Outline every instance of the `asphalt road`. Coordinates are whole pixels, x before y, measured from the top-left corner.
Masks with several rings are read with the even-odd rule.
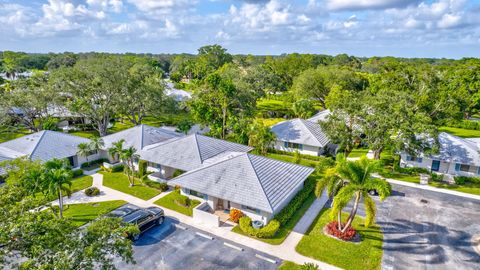
[[[394,194],[382,203],[378,203],[377,222],[382,228],[384,232],[384,253],[382,263],[382,269],[433,269],[437,270],[448,269],[480,269],[480,254],[476,253],[472,245],[472,236],[480,234],[480,201],[436,192],[423,190],[403,186],[393,185]]]
[[[177,221],[167,217],[164,224],[151,229],[142,235],[142,237],[134,244],[134,257],[137,263],[134,265],[117,262],[116,265],[119,269],[159,269],[163,270],[176,269],[180,270],[183,269],[195,270],[212,269],[218,270],[223,269],[249,269],[270,270],[277,269],[282,262],[281,260],[262,253],[239,245],[224,239],[213,236],[213,240],[206,238],[198,233],[209,236],[209,234],[184,224],[178,224],[186,229],[176,227]],[[224,242],[243,248],[243,252],[225,245]],[[256,256],[257,254],[264,257],[275,260],[276,264]]]

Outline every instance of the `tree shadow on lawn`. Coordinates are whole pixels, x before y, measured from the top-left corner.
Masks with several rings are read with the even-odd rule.
[[[425,264],[444,264],[450,259],[444,248],[448,247],[454,251],[464,261],[476,263],[480,263],[480,257],[473,249],[471,240],[472,235],[460,230],[452,230],[440,225],[429,222],[418,223],[402,219],[398,219],[388,222],[378,222],[382,229],[384,236],[384,244],[383,249],[386,251],[392,251],[415,255],[426,255],[424,259],[416,260]]]

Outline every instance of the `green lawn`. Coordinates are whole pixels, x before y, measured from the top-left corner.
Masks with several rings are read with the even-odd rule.
[[[294,163],[295,159],[294,157],[289,155],[285,155],[273,153],[267,153],[267,157],[274,159],[287,162]],[[304,166],[313,167],[317,167],[315,166],[319,163],[318,162],[310,159],[302,158],[301,159],[299,164]]]
[[[456,136],[465,138],[474,137],[480,137],[480,130],[472,130],[459,128],[451,127],[445,127],[445,126],[439,128],[439,131],[446,132]]]
[[[419,175],[409,175],[396,172],[388,172],[384,171],[386,172],[380,172],[379,174],[383,177],[392,179],[407,182],[420,184],[420,179]]]
[[[129,187],[129,182],[127,176],[121,172],[116,173],[102,172],[103,176],[103,185],[116,190],[123,192],[141,199],[146,200],[151,199],[162,192],[158,190],[150,187],[145,186],[137,179],[133,187]]]
[[[478,183],[466,183],[462,185],[451,184],[439,182],[430,181],[429,184],[430,185],[438,188],[442,188],[456,191],[461,192],[477,195],[480,195],[480,184]]]
[[[75,178],[72,180],[72,184],[71,189],[72,193],[88,188],[88,187],[92,186],[93,180],[94,179],[90,176],[82,176]]]
[[[267,118],[257,117],[256,120],[262,122],[263,124],[264,125],[269,127],[274,125],[280,122],[281,122],[286,120],[283,118]]]
[[[11,140],[30,134],[29,130],[24,128],[9,128],[8,131],[4,131],[0,132],[0,143],[2,143]]]
[[[109,201],[93,203],[77,204],[66,205],[63,213],[65,218],[71,219],[73,223],[77,226],[81,226],[93,220],[102,215],[106,214],[119,207],[127,203],[127,202],[120,200],[113,201]]]
[[[282,244],[294,227],[315,200],[316,196],[313,192],[305,201],[298,211],[296,212],[285,225],[281,227],[273,238],[264,239],[260,238],[254,238],[266,243],[274,245],[278,245]],[[238,224],[237,226],[232,229],[232,231],[240,234],[248,236],[240,228]]]
[[[302,270],[302,266],[289,261],[286,261],[282,263],[278,269],[279,270]]]
[[[188,216],[192,216],[193,214],[193,208],[194,208],[201,203],[197,200],[191,200],[191,204],[190,207],[186,207],[178,204],[175,201],[175,199],[184,195],[181,195],[179,190],[174,190],[169,194],[161,198],[155,202],[154,201],[155,204],[175,211]]]
[[[329,211],[331,210],[323,209],[308,232],[297,245],[296,249],[300,254],[346,269],[363,269],[367,270],[380,269],[381,264],[383,235],[379,227],[364,228],[363,224],[363,219],[356,217],[353,223],[354,227],[360,235],[362,240],[361,243],[350,243],[341,241],[324,235],[323,228],[330,220]]]
[[[363,157],[366,156],[369,150],[368,148],[356,148],[352,150],[348,157],[351,158]]]

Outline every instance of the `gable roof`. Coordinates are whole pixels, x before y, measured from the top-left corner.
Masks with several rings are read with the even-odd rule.
[[[121,140],[125,140],[124,147],[127,148],[133,146],[135,149],[140,150],[149,145],[165,141],[174,138],[179,138],[185,135],[163,128],[154,127],[142,124],[110,135],[105,136],[102,138],[105,144],[104,148],[107,149],[111,147],[113,143]]]
[[[231,152],[247,152],[252,150],[252,148],[247,146],[197,134],[193,134],[188,136],[173,139],[148,146],[141,151],[139,153],[142,159],[155,163],[179,169],[185,171],[189,171],[200,167],[205,161],[222,153]]]
[[[246,153],[185,173],[168,183],[172,185],[177,185],[216,197],[226,199],[233,202],[251,207],[270,213],[276,213],[280,211],[284,201],[290,197],[297,186],[304,182],[307,177],[315,170],[312,168]]]
[[[328,117],[331,113],[332,112],[328,109],[327,109],[320,111],[310,118],[306,120],[316,123],[318,123],[320,121],[326,121]]]
[[[301,144],[314,146],[319,147],[323,147],[328,144],[329,140],[318,123],[313,122],[298,118],[290,120],[281,122],[271,127],[272,132],[276,133],[277,140],[291,142]]]
[[[77,146],[82,143],[87,143],[91,140],[84,138],[75,136],[59,132],[45,130],[28,135],[0,144],[0,156],[6,158],[13,159],[22,156],[27,156],[33,160],[38,160],[47,161],[56,158],[61,159],[76,155],[78,150]]]
[[[473,139],[467,139],[461,138],[444,132],[440,132],[438,136],[438,140],[440,145],[439,153],[431,155],[432,158],[448,162],[452,162],[464,164],[476,165],[476,166],[480,165],[480,147],[477,140]]]

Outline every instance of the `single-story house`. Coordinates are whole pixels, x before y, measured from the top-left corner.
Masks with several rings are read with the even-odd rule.
[[[197,134],[193,134],[187,136],[174,138],[165,141],[150,145],[142,149],[139,153],[142,159],[148,161],[148,170],[156,172],[150,176],[155,180],[167,180],[171,179],[176,171],[179,170],[184,172],[196,169],[218,158],[226,156],[233,152],[248,152],[253,149],[247,146]]]
[[[307,120],[315,123],[322,122],[326,121],[331,113],[332,112],[328,109],[326,109],[321,111],[320,111],[310,118],[307,119]]]
[[[326,146],[329,145],[330,140],[326,135],[320,125],[316,122],[298,118],[290,120],[284,121],[276,124],[271,127],[271,131],[276,135],[276,140],[273,145],[273,149],[289,152],[293,152],[297,151],[303,154],[318,156],[324,154],[326,150]]]
[[[476,176],[480,175],[480,149],[478,140],[461,138],[447,133],[441,132],[438,137],[439,144],[439,153],[428,155],[421,153],[415,156],[409,154],[405,152],[400,153],[401,158],[400,163],[400,167],[418,167],[427,169],[433,172],[450,175],[472,176]]]
[[[258,220],[266,224],[289,203],[292,198],[303,188],[304,182],[315,169],[312,168],[276,160],[247,153],[237,153],[229,157],[221,158],[210,164],[185,173],[169,181],[169,185],[181,187],[181,194],[199,198],[207,203],[212,212],[223,212],[235,208],[240,210],[254,220]]]
[[[48,161],[54,159],[67,159],[72,167],[76,168],[87,161],[87,157],[77,155],[78,149],[78,145],[82,143],[87,143],[91,140],[88,139],[59,132],[44,130],[15,139],[0,144],[0,160],[11,160],[20,157],[27,157],[34,160]],[[88,160],[98,159],[101,155],[96,152],[88,155]]]

